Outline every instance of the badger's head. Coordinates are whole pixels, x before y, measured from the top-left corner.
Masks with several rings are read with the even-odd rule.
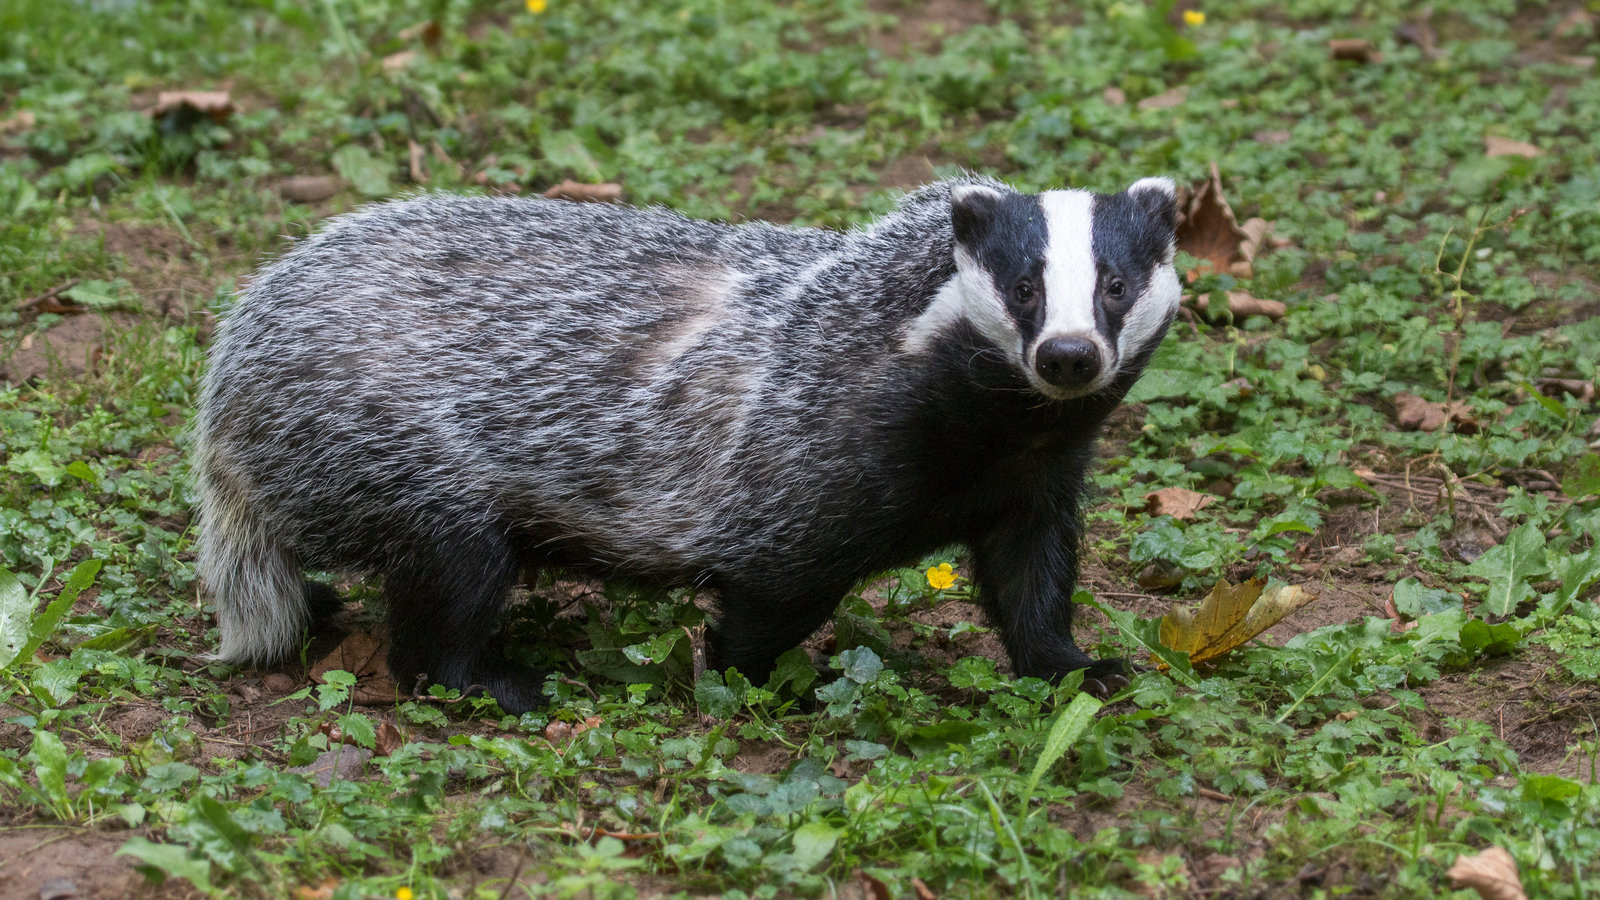
[[[1021,194],[992,181],[955,184],[950,195],[957,275],[929,312],[934,320],[966,319],[1003,353],[1041,395],[1062,401],[1102,391],[1124,374],[1136,374],[1165,334],[1180,301],[1180,288],[1173,264],[1176,203],[1174,183],[1167,178],[1146,178],[1117,194],[1098,194],[1080,190],[1055,190],[1036,195]]]

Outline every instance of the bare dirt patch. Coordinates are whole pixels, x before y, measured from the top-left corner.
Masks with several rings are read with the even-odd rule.
[[[989,5],[961,0],[931,0],[927,2],[911,2],[907,0],[871,0],[868,7],[875,12],[894,16],[897,21],[893,27],[872,35],[869,39],[873,48],[887,55],[897,57],[936,51],[945,39],[976,25],[994,24],[995,12]]]
[[[187,883],[169,882],[155,886],[136,870],[132,859],[114,854],[129,837],[129,833],[67,828],[17,827],[0,829],[0,897],[20,898],[60,897],[75,900],[119,900],[126,897],[141,900],[183,900],[205,896]]]

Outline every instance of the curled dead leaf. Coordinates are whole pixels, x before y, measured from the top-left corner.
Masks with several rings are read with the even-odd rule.
[[[1400,393],[1395,398],[1397,424],[1403,429],[1429,432],[1438,431],[1448,424],[1455,423],[1458,431],[1467,434],[1475,433],[1479,424],[1465,400],[1458,400],[1447,402],[1430,401],[1411,393]]]
[[[1487,157],[1516,156],[1527,158],[1534,158],[1544,155],[1544,151],[1533,144],[1495,135],[1486,135],[1484,139],[1485,152]]]
[[[1194,295],[1187,300],[1187,305],[1210,320],[1243,319],[1256,315],[1264,316],[1275,321],[1286,315],[1286,305],[1281,302],[1257,298],[1244,291],[1227,291],[1201,295]],[[1219,293],[1223,295],[1221,303],[1214,302]]]
[[[1264,579],[1256,578],[1235,586],[1220,579],[1194,613],[1175,609],[1162,618],[1160,626],[1160,642],[1167,647],[1188,654],[1193,664],[1216,658],[1246,643],[1316,598],[1316,594],[1298,586],[1282,585],[1266,590]]]
[[[1527,900],[1514,858],[1505,849],[1495,846],[1477,854],[1464,854],[1458,857],[1447,873],[1457,887],[1474,889],[1483,900]]]
[[[302,885],[295,888],[291,895],[294,900],[330,900],[341,882],[335,878],[327,877],[319,884],[315,886]]]
[[[413,25],[401,30],[396,36],[401,41],[421,40],[424,44],[431,46],[437,44],[442,36],[442,29],[436,21],[427,20]]]
[[[389,647],[386,634],[356,633],[347,637],[332,651],[312,666],[310,676],[313,681],[323,684],[326,673],[331,670],[344,670],[356,676],[357,681],[351,693],[351,701],[364,705],[382,705],[393,704],[399,699],[401,691],[389,672],[386,659]]]
[[[1140,110],[1154,110],[1174,108],[1183,104],[1186,100],[1190,87],[1186,85],[1181,85],[1160,93],[1140,100],[1135,106]]]
[[[1333,39],[1328,42],[1330,53],[1335,60],[1365,63],[1381,62],[1382,56],[1368,40],[1360,38],[1346,38],[1344,39]]]
[[[413,183],[420,184],[429,183],[430,177],[425,161],[425,151],[421,145],[414,140],[408,140],[408,173]]]
[[[1188,520],[1193,518],[1197,511],[1215,502],[1215,496],[1178,487],[1169,487],[1146,493],[1145,498],[1145,511],[1151,515],[1168,515],[1180,520]]]
[[[379,727],[377,731],[374,750],[375,754],[379,756],[390,756],[405,743],[404,736],[396,726],[385,721]]]
[[[569,179],[551,187],[544,192],[543,197],[584,202],[614,202],[620,199],[622,192],[621,185],[614,183],[604,183],[592,184],[577,182]]]
[[[603,720],[597,716],[591,716],[579,722],[570,723],[558,720],[549,722],[543,732],[545,739],[553,743],[564,741],[580,735],[584,732],[600,725]]]
[[[383,58],[380,64],[382,69],[387,72],[395,72],[408,68],[416,62],[420,56],[419,50],[409,49],[391,54]]]
[[[1545,377],[1537,379],[1536,386],[1548,396],[1558,394],[1563,394],[1574,397],[1586,404],[1593,403],[1597,395],[1596,383],[1592,380]]]
[[[317,176],[304,175],[285,178],[278,184],[278,193],[283,199],[297,203],[313,203],[328,199],[338,193],[342,186],[342,180],[336,176]]]
[[[1189,281],[1205,271],[1230,272],[1235,263],[1251,263],[1253,257],[1247,257],[1242,248],[1252,240],[1252,235],[1239,225],[1231,206],[1224,195],[1218,165],[1212,162],[1207,180],[1191,192],[1176,233],[1177,248],[1194,257],[1203,264],[1187,274]]]
[[[28,110],[21,110],[0,121],[0,135],[27,131],[34,128],[37,120],[35,114]]]
[[[217,122],[225,121],[235,111],[228,91],[165,91],[159,93],[156,104],[147,111],[147,115],[156,118],[173,115],[181,118],[191,116],[195,118],[208,117]]]
[[[1394,33],[1397,40],[1417,46],[1426,59],[1437,59],[1440,55],[1437,46],[1437,34],[1431,23],[1433,12],[1432,6],[1424,6],[1415,19],[1397,26]]]

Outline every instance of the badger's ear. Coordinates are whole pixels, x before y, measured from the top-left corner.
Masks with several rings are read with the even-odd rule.
[[[1177,222],[1177,203],[1175,182],[1169,177],[1147,177],[1134,182],[1126,192],[1135,202],[1166,229],[1175,230]]]
[[[956,185],[951,191],[951,212],[954,235],[959,244],[973,246],[980,242],[992,227],[1002,199],[1000,193],[989,186],[969,183]]]

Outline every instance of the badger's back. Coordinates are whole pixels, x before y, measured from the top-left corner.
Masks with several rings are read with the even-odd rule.
[[[920,304],[880,296],[834,308],[819,298],[839,296],[841,279],[882,278],[892,255],[863,233],[703,223],[660,212],[532,200],[426,197],[377,207],[345,218],[266,269],[246,290],[224,324],[205,383],[199,428],[202,489],[248,495],[252,511],[305,566],[382,566],[444,522],[520,531],[531,543],[648,573],[691,577],[784,538],[784,518],[811,511],[829,485],[849,480],[851,422],[840,420],[839,393],[875,395],[874,384],[902,377],[884,357],[885,340]],[[844,403],[866,426],[875,410]],[[919,259],[920,282],[938,277]]]

